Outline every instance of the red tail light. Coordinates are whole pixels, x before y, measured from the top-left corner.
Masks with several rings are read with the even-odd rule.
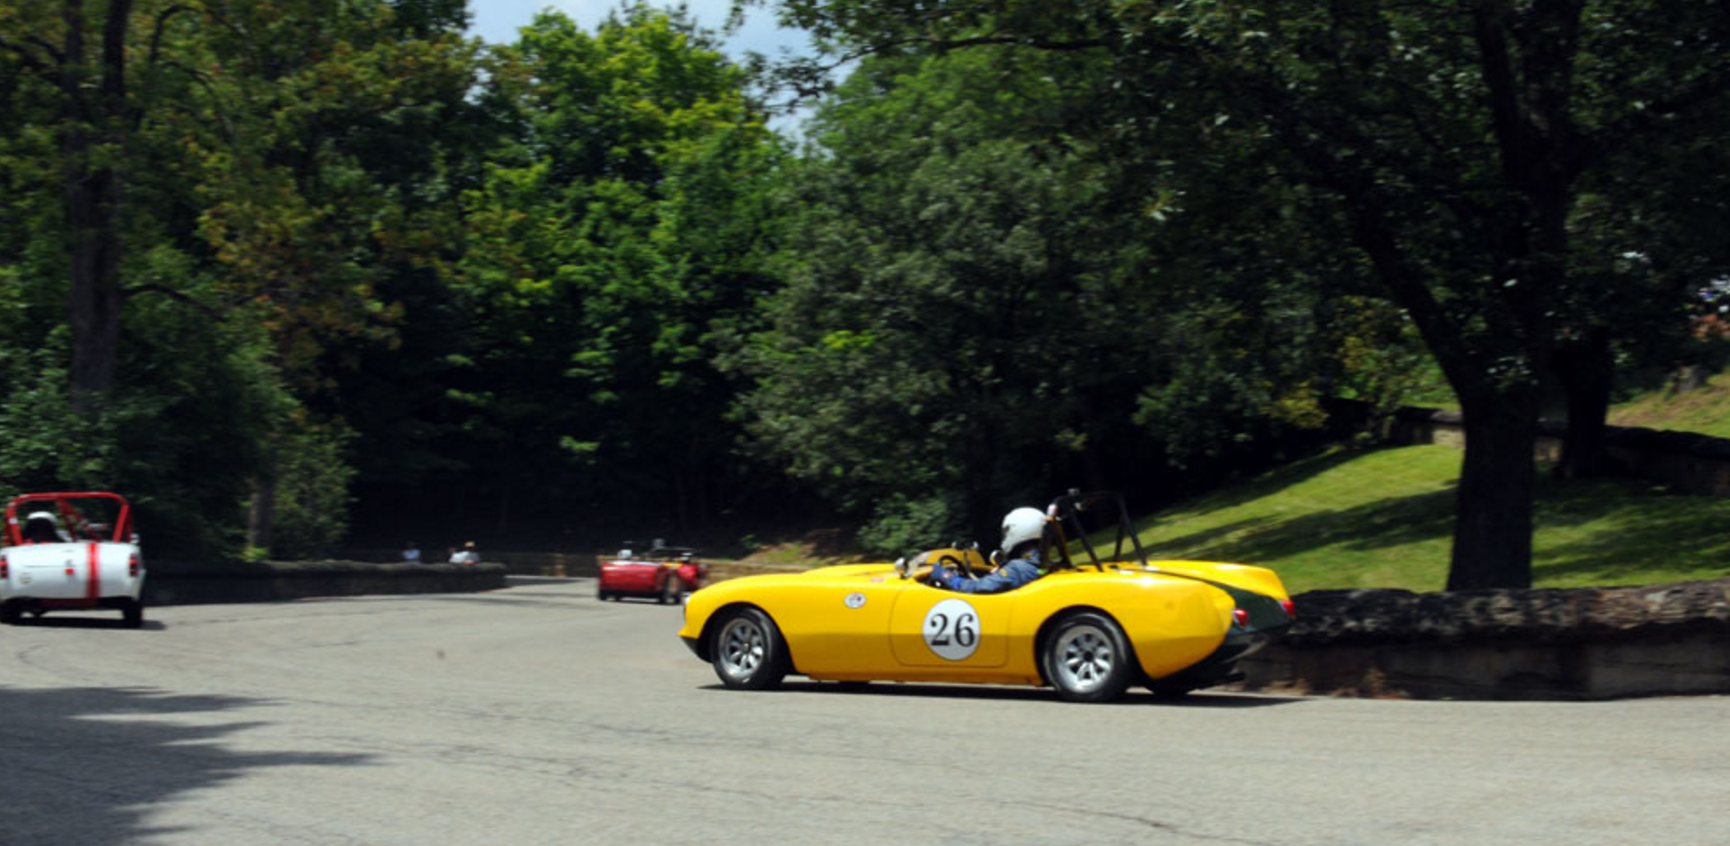
[[[1234,621],[1238,626],[1247,628],[1249,621],[1249,615],[1246,609],[1239,608],[1234,608],[1232,614]]]
[[[9,578],[9,564],[6,557],[2,554],[0,554],[0,581]]]
[[[140,564],[139,557],[136,553],[129,556],[128,571],[128,576],[136,578],[139,572]]]
[[[1280,603],[1288,617],[1295,619],[1295,605],[1293,601],[1287,598]]]

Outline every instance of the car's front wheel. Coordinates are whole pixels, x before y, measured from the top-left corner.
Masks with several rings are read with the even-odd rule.
[[[784,641],[774,622],[761,610],[749,606],[728,611],[716,627],[711,649],[712,663],[719,679],[728,689],[763,690],[777,686],[789,671],[790,664]]]
[[[1044,643],[1041,658],[1046,677],[1062,699],[1079,702],[1103,702],[1115,699],[1127,689],[1138,673],[1134,658],[1120,627],[1108,617],[1094,612],[1077,612],[1066,617],[1058,623]]]

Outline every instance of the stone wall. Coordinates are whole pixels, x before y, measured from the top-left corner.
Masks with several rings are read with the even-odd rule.
[[[271,562],[236,562],[221,564],[197,564],[151,561],[145,578],[145,602],[149,606],[277,601],[330,596],[472,592],[503,588],[506,584],[506,569],[500,564],[485,564],[472,567],[444,564],[390,564],[347,561]]]
[[[1667,484],[1679,491],[1705,495],[1730,496],[1730,440],[1696,433],[1629,427],[1609,426],[1606,431],[1606,447],[1610,457],[1626,474]],[[1391,428],[1391,438],[1400,443],[1463,446],[1465,438],[1461,414],[1456,411],[1404,407],[1395,413]],[[1558,457],[1566,429],[1563,424],[1545,420],[1540,425],[1540,435],[1536,452],[1538,457],[1553,460]]]
[[[1464,591],[1423,595],[1401,590],[1314,591],[1294,597],[1299,619],[1284,639],[1244,662],[1246,689],[1324,694],[1429,698],[1514,699],[1600,699],[1631,696],[1730,693],[1730,579],[1646,587]]]
[[[508,574],[545,577],[593,577],[599,574],[599,556],[593,553],[522,551],[495,551],[482,548],[481,554],[485,563],[502,565]],[[381,563],[400,563],[400,549],[355,548],[339,551],[345,560]],[[442,561],[446,557],[442,550],[422,550],[429,561]]]

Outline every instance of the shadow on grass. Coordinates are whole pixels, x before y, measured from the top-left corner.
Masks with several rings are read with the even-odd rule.
[[[1624,490],[1641,483],[1622,481],[1598,481],[1547,485],[1539,504],[1538,526],[1557,530],[1562,539],[1541,541],[1534,551],[1534,581],[1570,584],[1619,584],[1730,576],[1730,505],[1719,499],[1645,491],[1636,499]],[[1720,562],[1717,572],[1700,573],[1700,562]],[[1599,520],[1604,525],[1596,531],[1586,532],[1576,528]]]
[[[184,696],[137,688],[14,689],[0,685],[0,747],[6,750],[5,786],[0,791],[0,843],[73,843],[109,846],[147,842],[175,842],[178,829],[151,824],[150,813],[172,804],[180,796],[215,788],[263,767],[353,765],[365,761],[365,756],[309,752],[242,752],[229,749],[221,739],[260,724],[248,722],[192,726],[161,719],[187,714],[217,712],[260,704],[258,699],[216,695]]]
[[[1221,484],[1227,485],[1225,493],[1205,494],[1176,506],[1188,517],[1199,516],[1274,495],[1285,489],[1304,482],[1378,450],[1374,449],[1343,449],[1304,459],[1254,479],[1235,484],[1222,480]],[[1136,519],[1134,526],[1138,534],[1148,532],[1162,521],[1158,514]],[[1128,503],[1133,511],[1136,503]]]
[[[1367,551],[1449,537],[1453,533],[1455,493],[1450,489],[1377,501],[1352,508],[1316,512],[1287,520],[1256,519],[1163,542],[1158,547],[1184,550],[1185,559],[1267,561],[1293,557],[1325,547]],[[1234,538],[1215,539],[1236,532],[1246,532]]]

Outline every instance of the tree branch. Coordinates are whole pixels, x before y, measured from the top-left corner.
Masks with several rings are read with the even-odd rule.
[[[222,312],[198,300],[183,292],[155,283],[149,283],[122,289],[122,296],[127,299],[139,295],[152,293],[161,295],[180,303],[191,306],[213,319],[219,319],[223,316]]]
[[[1473,8],[1474,36],[1481,58],[1481,77],[1489,93],[1489,102],[1494,131],[1501,150],[1503,169],[1511,184],[1522,184],[1528,169],[1528,134],[1517,92],[1518,83],[1502,25],[1508,11],[1502,3],[1483,2]]]
[[[194,11],[192,6],[176,4],[165,9],[157,15],[154,28],[150,40],[150,47],[148,55],[148,65],[153,67],[158,63],[162,38],[168,21],[178,13]]]
[[[26,44],[14,43],[4,38],[0,38],[0,48],[15,55],[24,67],[46,77],[53,77],[54,67],[58,63],[59,53],[40,39],[33,36],[25,40],[41,48],[56,60],[53,64],[44,61],[28,49]]]

